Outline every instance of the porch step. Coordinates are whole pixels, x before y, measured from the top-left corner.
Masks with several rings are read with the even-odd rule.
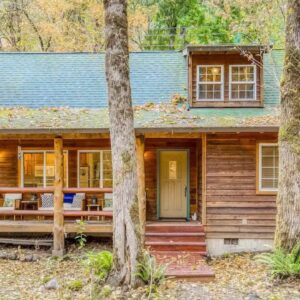
[[[204,242],[196,242],[182,241],[178,242],[168,241],[165,242],[161,241],[149,241],[146,239],[145,245],[151,249],[149,250],[164,251],[183,251],[187,252],[189,251],[193,252],[202,251],[206,251],[206,243]]]
[[[159,222],[160,223],[156,222],[155,223],[151,223],[147,224],[146,229],[146,234],[147,232],[156,233],[178,233],[187,232],[191,233],[194,232],[198,233],[200,232],[204,232],[204,228],[201,224],[196,222],[188,223],[183,223],[173,222],[169,223]]]
[[[203,232],[184,232],[186,233],[170,232],[164,233],[158,232],[160,233],[154,232],[146,232],[145,235],[148,242],[199,242],[205,242],[205,233]]]
[[[166,276],[171,278],[174,277],[177,279],[182,279],[186,280],[195,281],[208,282],[214,280],[215,276],[214,272],[211,269],[206,263],[205,260],[201,254],[193,252],[178,252],[154,251],[151,253],[155,256],[158,263],[167,265]]]
[[[207,255],[205,237],[204,226],[198,222],[154,222],[146,224],[145,244],[156,258],[159,263],[167,265],[166,275],[170,277],[174,277],[187,280],[210,281],[214,279],[214,273],[206,263],[205,256]]]

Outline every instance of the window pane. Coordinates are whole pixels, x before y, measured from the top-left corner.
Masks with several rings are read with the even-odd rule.
[[[100,170],[101,163],[100,152],[87,152],[85,153],[80,153],[79,164],[79,175],[80,187],[100,187],[100,174],[101,168]]]
[[[169,161],[169,179],[174,180],[178,179],[177,178],[177,161]]]
[[[197,79],[201,82],[221,82],[221,76],[222,70],[220,66],[202,66],[200,67],[199,68],[199,79]]]
[[[43,187],[43,168],[44,164],[43,157],[43,153],[24,153],[23,156],[23,165],[24,183],[24,187]]]
[[[263,145],[261,148],[261,187],[264,189],[276,189],[278,186],[278,153],[278,146],[276,145]]]
[[[201,100],[221,100],[221,91],[222,85],[220,84],[199,84],[199,90],[198,99]]]
[[[113,181],[112,180],[112,160],[111,151],[103,151],[103,187],[107,188],[111,188],[112,186]]]
[[[254,81],[254,66],[248,65],[250,66],[233,66],[231,69],[231,80],[234,81],[243,81],[245,82]]]
[[[53,186],[54,186],[55,174],[55,156],[53,152],[47,152],[46,155],[46,187]],[[64,157],[64,185],[66,188],[67,184],[68,174],[67,175],[68,163],[68,157],[66,152],[65,151],[63,155]]]
[[[255,98],[254,91],[254,84],[232,84],[231,87],[231,99],[236,100],[243,100],[248,99],[250,100]]]

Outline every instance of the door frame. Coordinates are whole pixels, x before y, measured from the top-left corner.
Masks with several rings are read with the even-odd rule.
[[[161,219],[160,218],[160,153],[164,151],[177,151],[186,152],[187,154],[187,179],[187,186],[186,213],[186,218],[185,218],[188,222],[190,219],[190,149],[182,148],[159,148],[161,149],[157,149],[156,158],[157,156],[156,173],[157,182],[156,185],[156,194],[157,220]]]

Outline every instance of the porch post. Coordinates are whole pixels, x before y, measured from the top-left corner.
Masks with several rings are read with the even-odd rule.
[[[144,140],[144,136],[137,136],[136,139],[137,162],[137,166],[138,188],[138,195],[139,211],[139,215],[141,230],[141,242],[143,246],[144,244],[145,229],[146,219],[146,203],[145,182],[145,178],[144,157],[144,150],[145,146]]]
[[[207,152],[207,137],[206,133],[203,133],[202,136],[202,224],[206,225],[206,212],[207,208],[206,199],[206,172]]]
[[[64,227],[63,204],[63,193],[64,171],[63,146],[63,139],[60,137],[56,137],[54,140],[55,167],[55,171],[54,194],[54,215],[53,238],[53,247],[52,256],[60,256],[64,255]]]

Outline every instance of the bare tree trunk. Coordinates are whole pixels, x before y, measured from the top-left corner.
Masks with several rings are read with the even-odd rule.
[[[104,0],[105,14],[106,63],[106,75],[108,87],[109,110],[110,120],[110,130],[112,150],[113,178],[113,228],[114,258],[114,272],[110,279],[110,283],[115,285],[120,284],[130,284],[134,287],[137,282],[136,278],[137,264],[138,260],[141,256],[140,228],[137,189],[137,172],[136,159],[135,138],[133,114],[129,73],[128,33],[127,8],[127,0]]]
[[[300,79],[300,4],[299,0],[288,0],[287,14],[286,37],[286,51],[285,58],[284,75],[282,83],[281,116],[281,125],[279,139],[280,144],[279,175],[279,190],[277,200],[277,206],[278,208],[275,241],[275,246],[289,250],[298,242],[300,242]]]

